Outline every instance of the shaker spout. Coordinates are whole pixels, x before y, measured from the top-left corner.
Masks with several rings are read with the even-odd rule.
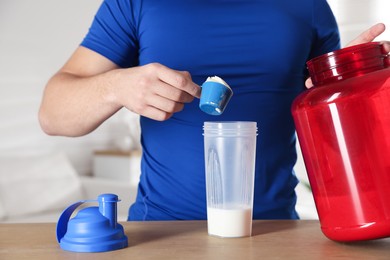
[[[113,194],[102,194],[98,196],[99,210],[100,213],[109,220],[111,228],[116,228],[117,222],[117,202],[121,200],[119,200],[117,195]]]

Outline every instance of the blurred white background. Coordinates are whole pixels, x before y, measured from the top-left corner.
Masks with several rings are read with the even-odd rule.
[[[41,132],[37,118],[37,112],[44,87],[50,76],[54,74],[67,59],[82,40],[87,31],[101,0],[34,0],[0,0],[0,156],[19,155],[31,155],[63,152],[78,175],[88,175],[92,174],[93,158],[93,151],[112,148],[131,149],[137,146],[139,133],[138,128],[137,116],[128,111],[122,111],[110,119],[97,130],[89,135],[78,138],[50,137]],[[361,32],[377,22],[385,22],[389,29],[380,39],[390,39],[390,2],[389,0],[328,0],[339,23],[343,46]],[[306,216],[315,216],[311,196],[299,190],[300,211]],[[307,181],[304,165],[301,156],[296,167],[297,174],[302,181]],[[1,203],[7,204],[4,188],[0,193],[0,220],[2,209]],[[7,207],[3,205],[3,216]]]

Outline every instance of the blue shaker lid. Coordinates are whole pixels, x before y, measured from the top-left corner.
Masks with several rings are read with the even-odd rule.
[[[61,248],[68,251],[81,252],[102,252],[125,248],[128,244],[128,240],[124,233],[123,226],[117,223],[117,202],[119,201],[117,195],[113,194],[101,194],[98,198],[99,207],[90,207],[80,210],[74,218],[70,219],[75,209],[82,204],[90,201],[80,201],[73,204],[63,211],[57,224],[57,238]]]

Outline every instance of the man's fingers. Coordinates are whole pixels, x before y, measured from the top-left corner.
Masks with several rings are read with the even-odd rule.
[[[364,43],[373,41],[374,39],[384,32],[386,28],[384,24],[382,23],[378,23],[371,27],[367,30],[362,33],[356,38],[350,42],[349,42],[347,46],[350,46]]]
[[[172,86],[162,81],[160,85],[157,89],[156,87],[155,93],[160,96],[173,101],[181,103],[188,103],[193,101],[194,97],[190,94],[186,92]]]
[[[306,79],[305,84],[306,88],[308,88],[308,89],[312,87],[313,87],[313,83],[311,78],[309,77],[310,78]]]
[[[173,114],[174,113],[169,113],[156,108],[151,106],[147,106],[143,111],[139,113],[141,115],[149,118],[155,120],[159,121],[163,121],[169,119]]]
[[[390,52],[390,41],[383,41],[382,43],[383,43],[384,50],[387,54],[388,53]]]
[[[155,64],[155,66],[158,66],[157,70],[158,76],[162,81],[174,87],[186,92],[192,96],[199,98],[200,96],[200,87],[192,81],[192,79],[189,73],[184,71],[176,71],[168,68],[160,64]]]

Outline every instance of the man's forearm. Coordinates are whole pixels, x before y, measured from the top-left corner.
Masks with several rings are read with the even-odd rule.
[[[110,90],[112,87],[112,74],[116,71],[111,71],[99,75],[88,77],[80,77],[65,72],[61,72],[52,77],[46,87],[39,113],[39,120],[42,128],[48,135],[81,136],[89,133],[95,129],[108,118],[122,107],[115,103],[115,97]]]

